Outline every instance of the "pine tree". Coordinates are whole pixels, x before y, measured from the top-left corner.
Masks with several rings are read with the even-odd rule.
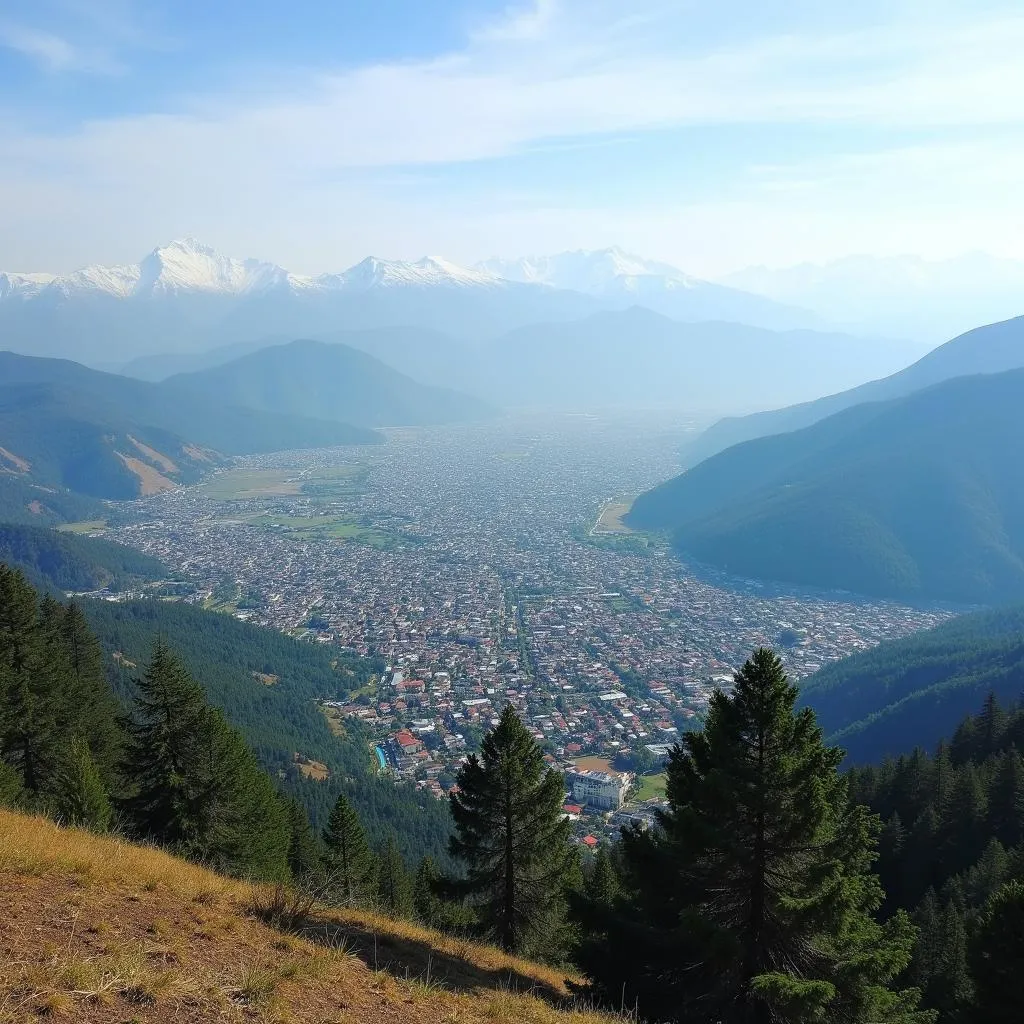
[[[227,723],[219,709],[206,709],[200,760],[193,770],[193,792],[197,798],[194,805],[199,812],[200,828],[195,848],[189,853],[225,873],[265,880],[284,880],[289,874],[287,859],[290,835],[285,808],[271,781],[240,734]]]
[[[602,966],[605,997],[639,1006],[641,1015],[691,1022],[725,1021],[758,1024],[835,1020],[855,1024],[927,1021],[929,1015],[916,1009],[917,993],[891,991],[887,986],[909,964],[915,931],[902,912],[882,927],[872,916],[883,900],[880,885],[870,871],[879,829],[878,822],[848,800],[845,781],[837,772],[843,751],[825,747],[812,710],[794,711],[797,691],[788,682],[778,657],[762,648],[736,674],[733,693],[714,692],[703,732],[688,732],[669,757],[666,792],[670,807],[653,833],[623,833],[630,906],[622,919],[612,920]]]
[[[440,875],[432,858],[426,855],[421,860],[416,873],[413,888],[413,905],[417,919],[428,927],[437,927],[440,918],[441,900],[436,891],[440,879]]]
[[[506,706],[496,727],[484,736],[479,756],[472,753],[460,769],[450,803],[456,829],[450,843],[451,853],[466,864],[466,875],[459,888],[477,910],[484,933],[510,952],[523,953],[545,946],[545,938],[558,930],[565,916],[564,882],[571,865],[570,827],[561,812],[564,795],[564,783],[558,772],[547,769],[540,749],[511,706]]]
[[[1024,1019],[1024,988],[1021,984],[1021,966],[1024,961],[1024,883],[1012,882],[1001,888],[988,902],[970,942],[969,952],[971,971],[975,988],[974,1013],[973,1019],[982,1024],[1017,1024]]]
[[[1015,747],[1010,747],[1000,756],[989,791],[988,816],[988,832],[1006,846],[1016,846],[1024,840],[1024,762]]]
[[[84,738],[88,745],[91,757],[108,789],[115,784],[117,766],[124,738],[118,723],[119,711],[104,672],[102,651],[99,642],[92,633],[78,604],[73,601],[61,609],[60,636],[67,658],[69,672],[68,685],[63,699],[74,712],[73,730]]]
[[[158,639],[145,677],[138,682],[126,753],[125,776],[134,782],[134,792],[124,803],[137,832],[194,859],[205,861],[222,871],[265,879],[279,879],[287,876],[288,831],[285,812],[268,776],[262,771],[244,740],[226,721],[220,711],[207,706],[202,688],[190,677],[178,659]]]
[[[207,708],[203,691],[188,675],[183,665],[158,638],[145,676],[137,682],[123,775],[133,783],[134,791],[125,804],[135,830],[144,837],[181,850],[198,849],[203,828],[201,798],[202,782],[196,778],[196,767],[203,762],[203,739],[207,726]]]
[[[35,592],[20,572],[0,563],[0,754],[18,773],[20,785],[29,797],[35,797],[54,784],[63,742],[58,721],[59,693],[58,667],[47,648],[39,619]]]
[[[288,857],[289,869],[294,879],[301,880],[313,876],[320,870],[322,858],[320,848],[305,810],[295,797],[285,798],[284,802],[289,834]]]
[[[602,844],[597,849],[585,881],[584,892],[589,900],[607,907],[613,906],[620,890],[619,880],[613,862],[606,845]]]
[[[326,849],[326,867],[332,877],[332,890],[342,905],[351,906],[364,902],[372,892],[376,871],[376,863],[367,841],[365,832],[357,814],[343,793],[340,793],[323,832],[323,839]]]
[[[54,803],[54,809],[58,818],[66,824],[87,828],[96,832],[107,832],[112,818],[112,808],[99,771],[83,738],[72,737],[68,754],[60,770]]]
[[[377,904],[384,911],[394,917],[406,918],[411,916],[413,911],[413,898],[412,883],[393,836],[389,835],[379,861],[377,884]]]

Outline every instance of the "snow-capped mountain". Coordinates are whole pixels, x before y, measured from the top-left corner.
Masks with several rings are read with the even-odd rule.
[[[429,287],[507,287],[509,282],[490,272],[462,267],[434,256],[414,262],[392,261],[369,257],[341,273],[326,273],[315,277],[295,275],[275,264],[254,259],[240,260],[226,256],[190,237],[154,249],[138,263],[111,267],[93,265],[66,275],[0,273],[0,298],[35,298],[44,293],[67,298],[91,293],[119,298],[135,298],[188,292],[235,296],[275,289],[306,293],[319,290],[361,292],[376,288]]]
[[[513,259],[493,258],[477,264],[475,269],[517,282],[541,284],[596,295],[627,292],[640,292],[651,286],[670,289],[676,287],[694,288],[707,284],[670,265],[642,258],[614,247],[601,250],[580,250],[563,252],[556,255]]]
[[[646,259],[614,247],[606,249],[569,251],[549,256],[512,259],[493,258],[478,264],[475,269],[497,275],[511,281],[544,285],[581,292],[619,308],[639,304],[684,321],[724,320],[777,329],[820,326],[818,318],[804,310],[784,306],[775,301],[766,303],[762,297],[696,278],[671,265]]]
[[[465,268],[437,257],[427,257],[415,262],[390,261],[370,256],[337,276],[328,274],[306,280],[306,286],[365,291],[374,288],[424,287],[501,288],[508,284],[501,276],[482,270]]]
[[[29,354],[67,357],[102,367],[119,366],[141,356],[205,351],[220,346],[323,336],[333,331],[388,327],[421,327],[477,342],[531,324],[559,324],[598,312],[640,305],[681,321],[728,321],[776,329],[814,326],[811,315],[755,295],[692,278],[676,268],[612,249],[514,261],[493,260],[470,269],[433,256],[410,262],[368,258],[343,271],[303,277],[265,260],[231,258],[189,237],[156,248],[136,264],[90,267],[65,275],[0,273],[0,347]]]

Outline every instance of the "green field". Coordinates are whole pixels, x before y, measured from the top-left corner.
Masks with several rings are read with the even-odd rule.
[[[75,534],[89,534],[104,531],[108,523],[104,519],[91,520],[67,523],[57,527],[57,531]]]
[[[203,494],[214,500],[235,500],[300,494],[301,484],[297,471],[284,469],[234,469],[215,474],[202,487]]]
[[[367,475],[367,467],[356,464],[346,464],[311,471],[291,469],[234,469],[215,474],[202,487],[203,494],[214,500],[227,501],[278,497],[304,494],[314,498],[334,498],[354,495],[361,492]]]
[[[642,801],[656,799],[664,799],[665,795],[666,777],[665,772],[660,774],[640,776],[638,780],[638,788],[634,797],[635,801]]]
[[[356,542],[387,551],[402,543],[403,538],[388,531],[351,521],[345,517],[328,515],[307,517],[266,514],[250,520],[251,525],[285,532],[287,536],[300,540],[325,539]]]

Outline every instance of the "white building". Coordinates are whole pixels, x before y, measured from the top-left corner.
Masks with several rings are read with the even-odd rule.
[[[616,774],[584,769],[574,769],[566,772],[565,777],[567,787],[574,801],[601,810],[616,810],[622,806],[633,777],[629,773]]]

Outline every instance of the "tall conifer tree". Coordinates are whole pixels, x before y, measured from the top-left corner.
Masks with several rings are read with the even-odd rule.
[[[342,792],[338,797],[323,833],[323,839],[326,850],[326,867],[332,878],[332,888],[336,897],[344,905],[352,906],[363,902],[372,894],[376,871],[376,863],[358,815]]]
[[[545,938],[560,929],[565,916],[565,883],[574,862],[569,844],[570,826],[561,813],[565,789],[561,775],[544,764],[542,752],[511,706],[505,708],[496,727],[484,736],[479,756],[472,753],[459,771],[450,803],[456,829],[450,845],[452,854],[465,862],[466,876],[459,887],[477,909],[484,932],[508,951],[520,953],[544,948]]]
[[[97,832],[106,832],[112,820],[112,808],[100,773],[91,755],[88,744],[81,737],[73,737],[58,776],[58,784],[54,798],[54,809],[59,819],[66,824],[88,828]]]
[[[377,902],[379,907],[387,913],[397,917],[410,917],[413,911],[413,899],[412,882],[393,836],[389,835],[379,860],[377,887]]]
[[[1010,882],[991,897],[971,938],[969,956],[975,988],[975,1002],[973,1020],[981,1024],[1017,1024],[1024,1019],[1024,987],[1021,983],[1021,966],[1024,961],[1024,882]]]
[[[125,804],[137,831],[188,856],[235,874],[272,879],[286,877],[289,833],[284,809],[270,781],[239,734],[226,721],[220,711],[207,706],[202,688],[190,677],[178,659],[158,640],[147,672],[137,685],[124,773],[136,788]]]
[[[58,722],[59,692],[59,666],[47,646],[39,618],[36,594],[20,572],[0,563],[0,754],[18,774],[20,783],[30,798],[42,793],[55,784],[63,740]]]
[[[630,831],[622,836],[632,906],[611,922],[605,949],[588,952],[609,997],[659,1019],[746,1024],[799,1024],[829,1020],[861,1024],[925,1022],[932,1018],[917,1010],[917,992],[892,992],[887,986],[909,964],[915,931],[901,912],[883,926],[872,919],[882,900],[881,886],[871,872],[878,822],[848,800],[845,781],[837,771],[843,752],[825,747],[812,711],[795,712],[796,689],[788,683],[779,659],[768,649],[760,649],[736,675],[732,694],[714,693],[703,732],[688,732],[669,758],[667,785],[668,811],[652,834]]]

